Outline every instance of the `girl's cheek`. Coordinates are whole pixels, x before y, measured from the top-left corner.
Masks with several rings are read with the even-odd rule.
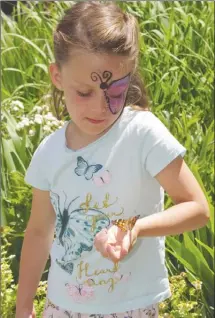
[[[82,104],[83,102],[83,97],[79,96],[74,90],[70,90],[68,89],[65,93],[66,96],[69,103],[72,104]]]
[[[79,104],[82,104],[83,102],[83,97],[79,96],[76,94],[75,95],[75,102]]]
[[[77,107],[81,110],[88,108],[89,108],[90,102],[91,104],[91,99],[87,98],[85,98],[81,97],[76,94],[73,100],[76,106]]]

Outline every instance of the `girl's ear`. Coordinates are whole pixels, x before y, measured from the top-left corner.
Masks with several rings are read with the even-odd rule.
[[[51,63],[49,67],[49,69],[51,80],[54,86],[59,90],[63,90],[62,87],[61,73],[59,68],[56,63]]]

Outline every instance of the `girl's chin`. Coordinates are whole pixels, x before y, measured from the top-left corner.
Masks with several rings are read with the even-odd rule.
[[[98,136],[104,133],[108,130],[110,126],[98,125],[86,124],[86,122],[83,126],[83,124],[79,125],[76,125],[76,128],[78,128],[79,133],[84,134],[91,136]]]

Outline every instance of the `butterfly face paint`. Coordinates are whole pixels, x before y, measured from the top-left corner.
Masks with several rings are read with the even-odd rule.
[[[98,73],[94,72],[91,75],[91,79],[95,82],[99,79],[101,83],[100,82],[100,87],[104,92],[105,98],[108,105],[108,107],[112,114],[117,114],[124,106],[128,89],[130,81],[130,73],[124,77],[120,79],[109,82],[112,76],[112,73],[108,71],[104,71],[101,77]]]

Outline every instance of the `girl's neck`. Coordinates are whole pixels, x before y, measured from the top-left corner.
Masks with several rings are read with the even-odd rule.
[[[95,141],[105,134],[111,127],[110,127],[101,133],[97,135],[89,135],[85,133],[78,128],[74,122],[70,121],[67,127],[65,135],[66,137],[66,143],[67,147],[73,150],[78,150],[87,146]]]

